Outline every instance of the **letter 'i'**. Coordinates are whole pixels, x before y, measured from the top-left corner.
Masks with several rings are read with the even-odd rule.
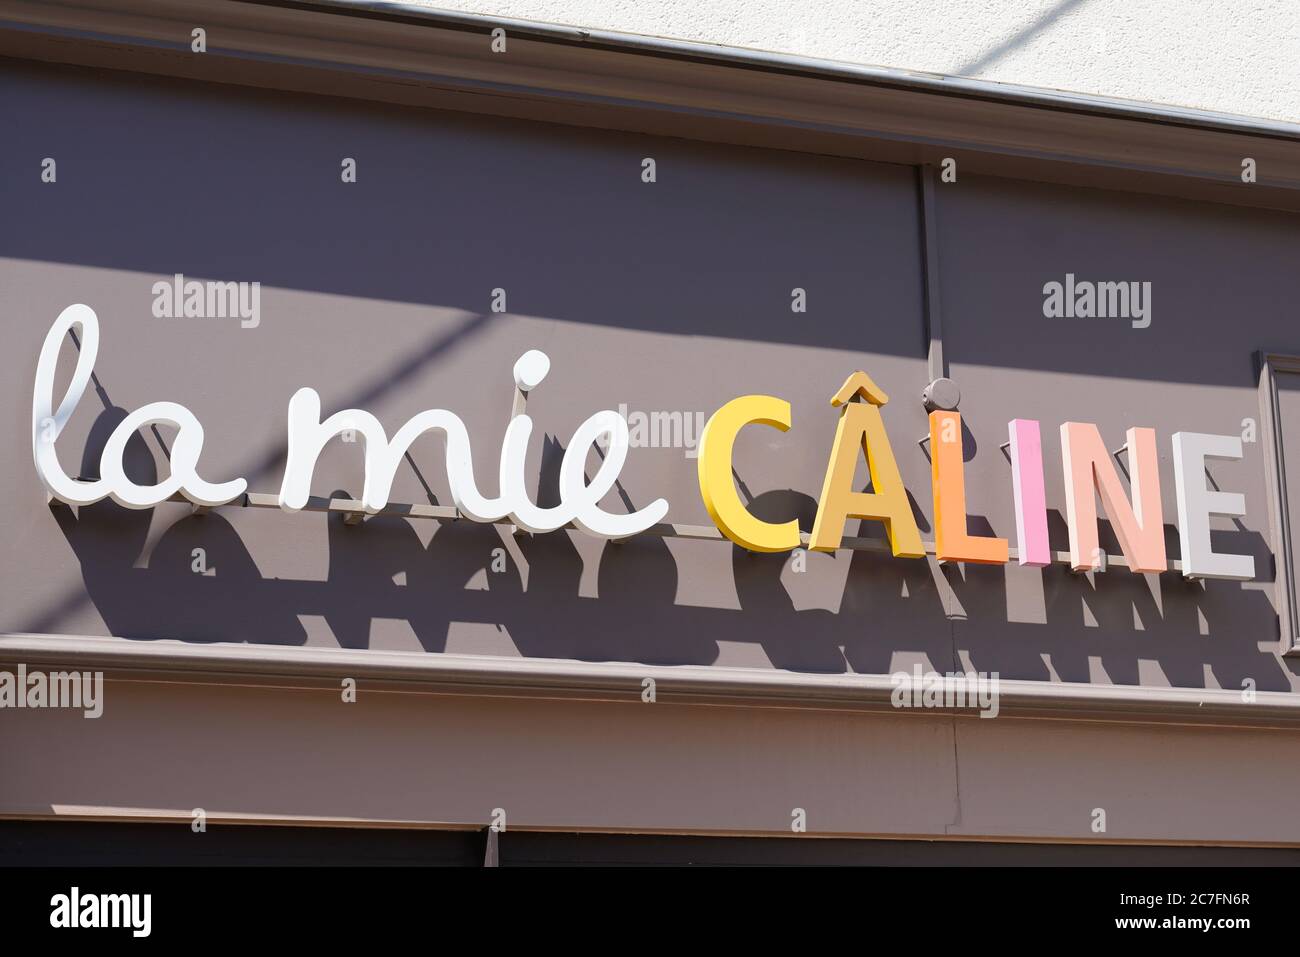
[[[1046,567],[1051,562],[1046,516],[1045,489],[1041,447],[1040,426],[1037,420],[1015,419],[1008,424],[1017,535],[1018,563],[1023,566]]]

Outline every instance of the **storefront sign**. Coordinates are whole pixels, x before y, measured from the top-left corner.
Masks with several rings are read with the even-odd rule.
[[[479,492],[473,472],[470,439],[462,419],[446,409],[425,410],[406,422],[390,441],[378,419],[364,410],[348,409],[321,420],[319,394],[304,386],[291,397],[288,410],[288,458],[277,503],[287,512],[306,506],[316,461],[326,442],[347,430],[359,433],[365,442],[362,505],[371,515],[384,509],[397,468],[410,445],[427,431],[442,432],[446,441],[445,467],[458,513],[476,522],[509,522],[537,534],[571,525],[597,537],[616,539],[642,533],[666,517],[670,504],[661,498],[629,514],[608,513],[597,504],[614,487],[629,452],[629,429],[624,417],[611,409],[595,413],[577,428],[560,464],[558,505],[542,509],[525,490],[525,458],[534,423],[524,412],[514,416],[506,429],[500,460],[499,495],[491,499]],[[114,430],[103,449],[98,479],[84,482],[66,475],[54,445],[89,383],[99,344],[99,325],[94,310],[80,304],[65,308],[47,334],[38,362],[32,411],[33,456],[37,473],[52,497],[73,505],[87,505],[108,498],[128,508],[148,509],[179,494],[197,505],[216,507],[241,497],[248,487],[242,477],[214,484],[197,475],[204,431],[194,414],[174,402],[152,402],[129,414]],[[1126,494],[1096,424],[1066,421],[1060,428],[1071,567],[1082,571],[1098,565],[1098,495],[1132,572],[1157,573],[1167,571],[1155,431],[1146,427],[1127,430],[1132,496]],[[926,554],[880,411],[889,398],[865,372],[857,371],[830,399],[841,410],[808,547],[822,552],[838,549],[848,519],[881,521],[895,557],[924,558]],[[772,395],[745,395],[715,411],[700,434],[697,476],[705,508],[720,531],[737,544],[757,552],[791,551],[802,544],[797,521],[770,523],[754,517],[739,497],[732,474],[733,443],[743,426],[760,423],[786,432],[792,425],[790,403]],[[1210,515],[1244,516],[1244,496],[1205,487],[1206,458],[1241,459],[1243,445],[1238,437],[1178,431],[1172,438],[1183,575],[1242,580],[1254,578],[1253,556],[1216,553],[1210,545]],[[968,533],[960,412],[938,410],[929,414],[936,555],[941,561],[1001,564],[1010,560],[1008,540]],[[1018,418],[1008,424],[1019,564],[1040,567],[1049,564],[1044,470],[1038,421]],[[127,478],[122,460],[127,441],[138,429],[152,423],[166,423],[178,430],[170,454],[171,476],[144,487]],[[54,376],[62,340],[73,327],[81,333],[81,349],[68,391],[55,407]],[[513,368],[516,386],[527,394],[549,373],[549,358],[534,349],[522,355]],[[866,455],[872,491],[855,491],[852,483],[860,455]],[[590,483],[584,470],[589,451],[599,444],[604,458]]]

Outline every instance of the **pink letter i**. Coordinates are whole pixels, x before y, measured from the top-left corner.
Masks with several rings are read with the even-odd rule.
[[[1018,548],[1018,563],[1023,566],[1044,567],[1050,564],[1051,559],[1048,538],[1044,482],[1039,422],[1035,420],[1016,419],[1009,422],[1009,433]]]

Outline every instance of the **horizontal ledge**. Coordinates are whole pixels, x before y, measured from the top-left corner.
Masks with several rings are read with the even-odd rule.
[[[193,682],[207,684],[338,690],[342,678],[356,679],[361,690],[641,703],[645,678],[653,679],[656,703],[893,713],[914,711],[977,718],[976,710],[959,708],[897,708],[890,703],[897,681],[887,674],[814,674],[730,667],[682,666],[319,648],[293,648],[225,643],[197,644],[83,636],[10,633],[0,635],[0,668],[25,664],[29,669],[102,671],[115,680]],[[1234,690],[999,680],[998,717],[1291,729],[1300,726],[1300,693],[1257,692],[1250,703]]]
[[[645,835],[719,837],[791,838],[810,841],[829,840],[883,841],[970,844],[1019,844],[1104,847],[1221,847],[1274,849],[1300,847],[1300,842],[1279,840],[1263,841],[1194,838],[1086,836],[1049,834],[900,831],[806,831],[795,835],[787,828],[658,825],[639,822],[619,824],[557,823],[523,823],[511,818],[507,834],[556,834]],[[332,828],[483,833],[491,824],[490,819],[451,821],[404,818],[274,814],[206,809],[207,825]],[[191,826],[194,809],[103,805],[34,805],[29,807],[0,809],[0,821],[57,822],[104,822]]]

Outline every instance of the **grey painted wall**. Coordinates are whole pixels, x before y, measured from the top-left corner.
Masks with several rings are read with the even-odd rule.
[[[488,570],[500,537],[492,528],[373,519],[349,528],[336,517],[231,508],[196,518],[180,505],[133,513],[111,505],[49,510],[27,453],[33,367],[46,330],[64,305],[84,301],[100,314],[99,396],[89,393],[59,445],[65,462],[91,472],[111,425],[142,403],[169,398],[194,410],[208,433],[200,471],[213,481],[244,475],[254,491],[276,491],[283,466],[287,398],[301,385],[317,388],[327,409],[366,407],[393,430],[416,411],[442,405],[462,415],[476,440],[476,473],[492,477],[511,398],[510,365],[528,347],[551,355],[552,375],[531,399],[540,497],[552,496],[559,449],[579,422],[600,407],[707,414],[738,394],[766,391],[792,401],[793,430],[748,429],[739,443],[735,470],[765,516],[811,519],[837,417],[827,400],[849,371],[863,367],[894,397],[883,413],[925,537],[932,537],[925,413],[916,397],[927,381],[915,178],[906,167],[42,68],[5,67],[0,99],[12,132],[0,158],[6,213],[0,243],[5,332],[0,512],[10,545],[0,553],[0,630],[786,668],[826,672],[971,667],[1016,678],[1235,688],[1251,677],[1262,691],[1293,688],[1296,669],[1278,656],[1263,442],[1246,446],[1245,461],[1212,466],[1215,481],[1247,495],[1248,517],[1215,525],[1218,547],[1255,554],[1260,581],[1198,585],[1113,570],[1090,582],[1063,569],[954,568],[863,553],[809,556],[807,572],[721,544],[642,538],[611,548],[568,532],[518,540],[506,574]],[[1177,429],[1232,433],[1259,416],[1252,350],[1300,351],[1294,316],[1300,224],[1290,215],[968,176],[939,191],[942,303],[951,371],[964,391],[971,527],[1014,536],[1009,467],[998,447],[1013,416],[1042,420],[1054,548],[1066,547],[1057,427],[1064,420],[1096,421],[1113,448],[1131,424],[1158,429],[1171,556],[1178,554],[1169,437]],[[1069,272],[1088,279],[1151,280],[1154,322],[1142,331],[1119,321],[1043,319],[1041,285]],[[262,324],[153,318],[151,284],[173,275],[263,283]],[[633,504],[666,495],[674,522],[706,523],[692,460],[681,449],[633,448],[621,485]],[[438,440],[422,439],[394,486],[394,501],[449,503]],[[360,447],[334,443],[320,461],[314,492],[360,494]],[[166,467],[157,436],[144,433],[131,448],[133,473],[142,482]],[[339,182],[341,158],[358,158],[359,183]],[[790,313],[790,289],[808,290],[808,314]],[[509,313],[489,312],[492,288],[507,289]],[[58,183],[41,184],[38,164],[57,158]],[[640,181],[644,156],[657,159],[658,183]],[[196,546],[216,573],[190,571]]]

